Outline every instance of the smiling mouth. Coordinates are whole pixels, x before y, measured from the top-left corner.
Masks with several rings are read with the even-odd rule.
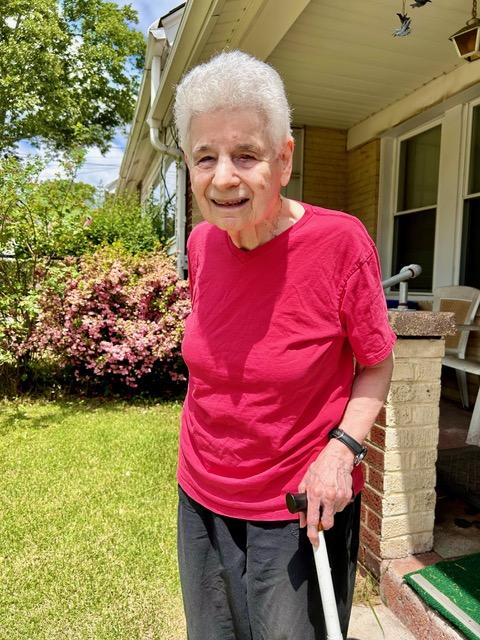
[[[240,206],[241,206],[247,202],[248,202],[248,198],[239,198],[239,199],[224,201],[220,201],[212,198],[212,202],[217,206],[228,209],[229,208],[234,208]]]

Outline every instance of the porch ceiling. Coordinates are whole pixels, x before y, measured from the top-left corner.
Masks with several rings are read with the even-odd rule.
[[[402,0],[312,0],[267,59],[282,74],[293,109],[295,123],[347,129],[422,86],[429,81],[467,63],[459,59],[448,37],[465,24],[471,13],[472,0],[435,0],[421,8],[410,8],[411,0],[407,0],[408,15],[412,17],[412,35],[403,38],[393,37],[392,32],[400,23],[395,13],[401,10]]]

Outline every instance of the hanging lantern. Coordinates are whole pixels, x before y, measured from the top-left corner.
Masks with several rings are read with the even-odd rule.
[[[473,0],[472,11],[472,17],[467,21],[467,25],[448,38],[454,43],[458,55],[470,62],[480,58],[480,19],[477,18],[477,0]]]

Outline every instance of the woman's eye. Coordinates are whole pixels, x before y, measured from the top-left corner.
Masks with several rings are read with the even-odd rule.
[[[247,154],[243,154],[239,156],[238,159],[242,164],[247,164],[255,162],[255,157],[251,155]]]
[[[209,156],[205,156],[197,159],[196,162],[197,165],[203,165],[211,163],[214,160],[213,157]]]

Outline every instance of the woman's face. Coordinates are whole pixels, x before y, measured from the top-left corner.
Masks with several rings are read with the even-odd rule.
[[[287,140],[279,153],[275,152],[268,138],[264,120],[257,111],[246,109],[223,109],[192,117],[190,129],[190,155],[186,158],[190,172],[192,189],[204,219],[230,233],[236,233],[252,228],[266,220],[273,220],[278,212],[280,204],[279,198],[281,186],[286,186],[290,178],[293,147],[293,140]]]

